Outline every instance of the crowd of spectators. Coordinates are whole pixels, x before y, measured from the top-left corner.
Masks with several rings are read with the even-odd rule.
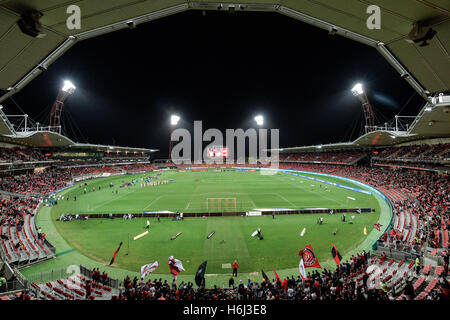
[[[94,175],[98,174],[109,173],[113,174],[119,172],[119,170],[115,169],[114,166],[90,166],[88,167],[74,167],[67,169],[73,177],[77,176]]]
[[[156,168],[151,164],[150,163],[146,164],[139,164],[135,163],[137,164],[121,165],[117,166],[129,173],[131,173],[152,171]]]
[[[28,233],[25,228],[28,228],[30,219],[34,214],[36,207],[38,206],[39,200],[31,197],[4,197],[0,196],[0,238],[1,248],[9,259],[11,259],[11,253],[15,251],[20,256],[23,252],[26,256],[30,256],[31,250],[37,251],[37,246],[41,245],[38,239],[45,239],[45,234],[38,230],[36,239],[34,233]]]
[[[11,224],[17,226],[20,232],[24,224],[24,222],[28,215],[34,215],[34,211],[38,204],[38,201],[32,198],[21,198],[17,197],[11,198],[6,198],[0,197],[0,232],[3,225]],[[2,238],[7,239],[9,235],[1,233]]]
[[[44,171],[13,176],[8,176],[0,178],[0,190],[15,193],[31,195],[44,195],[53,192],[66,186],[72,179],[70,172],[63,169],[50,169]]]
[[[450,143],[442,143],[438,144],[429,145],[425,144],[419,145],[413,145],[397,147],[388,148],[384,150],[378,155],[377,155],[376,159],[385,160],[389,159],[393,160],[398,159],[414,159],[419,161],[422,160],[442,160],[450,158]]]
[[[371,283],[370,279],[371,271],[367,272],[369,264],[370,255],[365,251],[359,254],[353,255],[348,261],[344,261],[333,271],[325,268],[321,271],[308,272],[304,280],[299,276],[289,276],[283,279],[264,279],[260,282],[249,280],[245,282],[241,279],[235,286],[233,276],[230,280],[228,288],[219,288],[215,286],[209,289],[203,288],[195,288],[192,282],[182,282],[178,285],[174,279],[171,284],[166,280],[158,279],[148,280],[126,277],[120,285],[118,295],[112,296],[112,300],[292,300],[315,301],[386,301],[395,299],[390,287],[381,281],[378,285]],[[447,299],[448,282],[443,280],[432,299]]]
[[[37,150],[29,148],[25,148],[15,147],[12,148],[0,147],[0,164],[1,162],[30,161],[43,161],[49,159],[44,154]]]
[[[367,155],[367,152],[357,151],[324,151],[322,152],[315,152],[293,153],[286,154],[284,153],[280,154],[279,159],[281,161],[294,161],[313,162],[317,162],[339,164],[350,164],[359,159]]]

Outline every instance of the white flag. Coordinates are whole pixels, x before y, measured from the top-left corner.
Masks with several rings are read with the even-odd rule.
[[[307,228],[303,228],[302,232],[301,232],[300,236],[304,236],[306,229]]]
[[[155,262],[141,266],[141,278],[144,278],[149,274],[159,267],[158,261],[155,261]]]
[[[299,271],[302,278],[302,279],[306,278],[306,274],[305,267],[303,261],[303,257],[300,261],[299,266]]]
[[[183,266],[181,261],[177,259],[173,259],[175,260],[175,265],[178,269],[180,271],[185,271],[184,267]]]

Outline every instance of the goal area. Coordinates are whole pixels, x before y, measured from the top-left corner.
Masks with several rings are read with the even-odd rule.
[[[206,201],[206,209],[209,211],[227,212],[232,212],[236,211],[236,198],[207,198]]]

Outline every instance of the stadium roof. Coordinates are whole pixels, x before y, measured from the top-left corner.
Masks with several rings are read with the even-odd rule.
[[[436,138],[446,138],[450,137],[450,96],[445,96],[443,102],[437,102],[434,104],[426,103],[414,120],[409,126],[408,130],[402,131],[392,127],[384,129],[378,126],[377,130],[364,134],[352,142],[338,143],[309,146],[281,148],[277,150],[281,152],[298,152],[311,151],[330,150],[357,149],[373,147],[394,145],[407,142]]]
[[[227,10],[231,7],[240,10],[255,11],[268,11],[277,12],[303,21],[343,36],[348,37],[376,48],[411,85],[426,99],[429,95],[450,90],[450,66],[449,62],[450,42],[450,2],[443,0],[334,0],[256,0],[222,1],[200,0],[195,1],[181,0],[116,0],[112,1],[84,0],[0,0],[0,46],[8,50],[0,50],[0,88],[9,91],[0,98],[0,102],[21,89],[30,81],[48,68],[60,56],[78,41],[90,38],[128,27],[128,23],[131,19],[135,25],[169,15],[191,9],[208,10],[218,10],[220,3],[222,10]],[[17,22],[24,11],[31,8],[40,11],[43,15],[41,19],[46,36],[42,38],[33,38],[21,32]],[[427,21],[437,33],[428,46],[423,47],[406,41],[408,35],[417,21]],[[68,30],[65,20],[70,16],[65,12],[71,3],[81,8],[81,30]],[[381,29],[368,30],[366,23],[369,16],[367,9],[369,5],[378,5],[381,9]]]
[[[32,147],[48,147],[64,149],[72,149],[77,150],[84,149],[88,149],[92,151],[121,152],[140,152],[147,153],[160,151],[156,149],[152,149],[128,147],[110,146],[85,143],[77,143],[65,136],[56,132],[43,128],[31,130],[22,128],[17,131],[10,122],[7,115],[5,115],[0,104],[0,142],[20,145]]]
[[[82,150],[83,149],[93,151],[118,152],[137,152],[148,153],[158,151],[154,149],[112,146],[91,144],[79,143],[74,142],[70,139],[58,133],[50,131],[30,131],[28,132],[17,132],[16,135],[0,135],[0,141],[8,143],[32,147],[50,147],[64,149]]]

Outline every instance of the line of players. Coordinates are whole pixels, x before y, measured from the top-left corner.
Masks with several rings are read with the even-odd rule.
[[[141,183],[140,186],[141,188],[145,187],[161,185],[170,183],[169,182],[169,180],[154,180],[156,181],[145,182]]]

